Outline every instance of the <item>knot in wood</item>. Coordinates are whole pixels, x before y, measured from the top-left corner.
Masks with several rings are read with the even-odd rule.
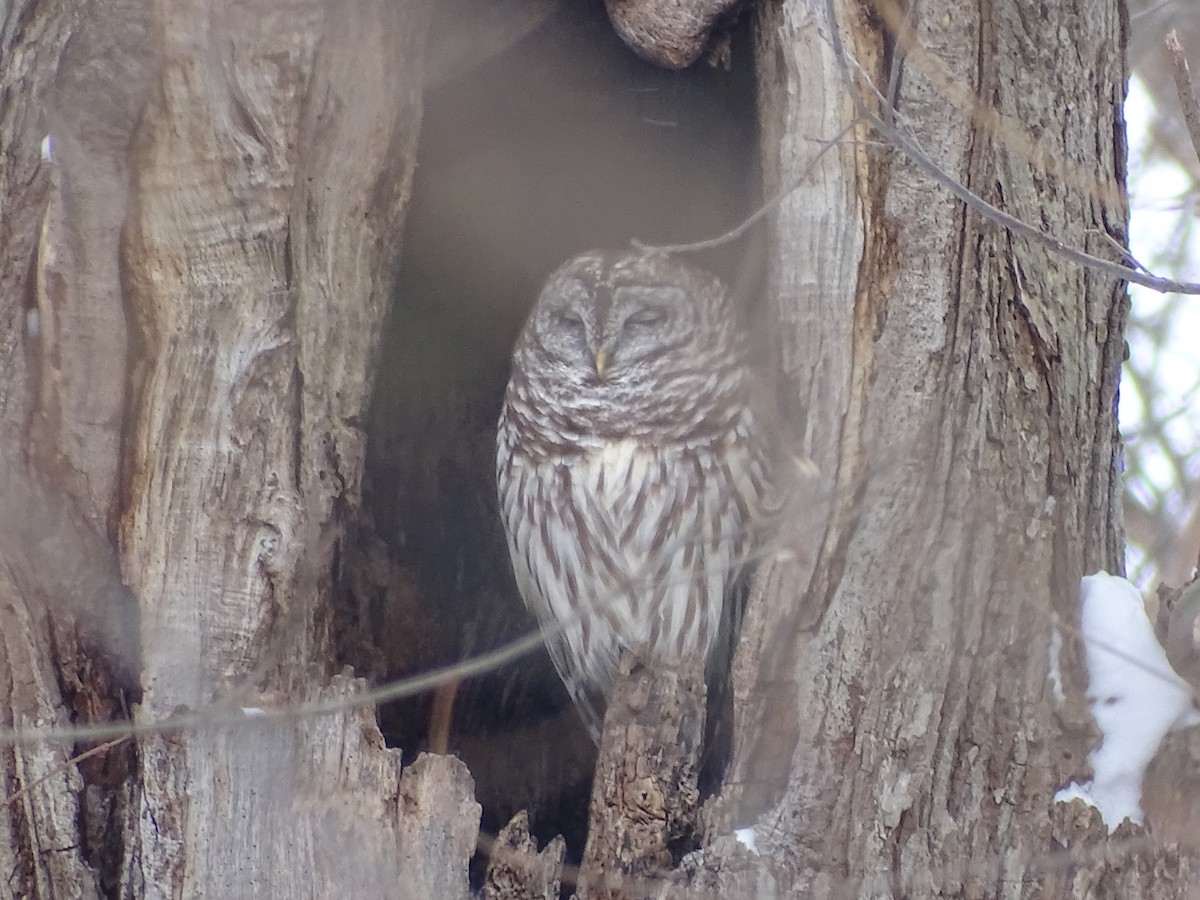
[[[647,819],[665,821],[667,814],[664,795],[656,779],[649,776],[644,776],[633,779],[626,784],[624,793],[626,808],[643,814]]]

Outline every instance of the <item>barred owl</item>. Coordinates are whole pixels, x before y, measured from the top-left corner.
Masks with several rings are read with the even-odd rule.
[[[628,650],[648,664],[706,657],[717,635],[726,596],[748,551],[750,527],[762,505],[768,476],[762,429],[749,401],[750,378],[743,341],[723,286],[714,278],[663,256],[597,251],[570,260],[550,276],[518,340],[498,430],[497,473],[500,507],[516,578],[524,602],[540,621],[552,660],[595,739],[599,737],[603,701],[611,687],[622,652]]]

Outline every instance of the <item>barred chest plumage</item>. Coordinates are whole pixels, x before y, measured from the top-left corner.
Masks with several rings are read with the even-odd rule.
[[[767,468],[748,415],[730,434],[710,443],[659,446],[633,438],[609,442],[586,452],[550,457],[501,450],[499,462],[501,502],[515,572],[524,598],[547,632],[547,647],[587,722],[598,734],[602,698],[610,689],[622,651],[629,650],[650,664],[705,657],[716,638],[725,598],[750,549],[754,521],[764,499]]]

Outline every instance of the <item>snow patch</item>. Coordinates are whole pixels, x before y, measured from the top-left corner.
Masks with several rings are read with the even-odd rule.
[[[1088,756],[1095,777],[1085,784],[1070,783],[1055,795],[1061,803],[1077,798],[1097,808],[1111,832],[1126,818],[1138,824],[1142,821],[1140,794],[1143,773],[1169,731],[1200,723],[1190,687],[1173,670],[1147,616],[1141,594],[1129,580],[1102,571],[1082,579],[1080,623],[1089,677],[1088,695],[1092,713],[1102,733],[1102,743]]]
[[[1062,636],[1058,628],[1053,628],[1049,643],[1049,677],[1054,695],[1056,700],[1061,703],[1065,701],[1065,695],[1062,682],[1060,663],[1060,658],[1062,646]]]
[[[735,829],[734,835],[737,841],[747,848],[750,852],[757,853],[756,842],[756,833],[753,827]]]

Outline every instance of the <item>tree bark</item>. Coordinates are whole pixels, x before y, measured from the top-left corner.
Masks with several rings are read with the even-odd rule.
[[[349,4],[264,2],[228,9],[163,5],[156,10],[163,57],[160,77],[134,142],[133,211],[122,247],[131,323],[140,353],[134,361],[120,537],[124,566],[143,607],[143,721],[233,693],[244,706],[257,683],[278,686],[290,698],[314,697],[330,651],[327,607],[332,556],[346,507],[358,502],[365,435],[355,423],[364,413],[381,320],[390,297],[420,114],[420,61],[427,5],[365,1]],[[335,723],[300,720],[274,734],[192,732],[145,742],[131,800],[124,888],[138,894],[234,896],[250,886],[287,896],[327,896],[349,883],[363,896],[390,896],[401,886],[413,896],[463,896],[478,814],[469,777],[461,767],[427,774],[408,803],[397,801],[397,752],[384,749],[371,721],[362,722],[370,741],[325,754],[346,739]],[[285,848],[312,848],[314,873],[291,852],[265,854],[261,835]],[[255,792],[267,791],[269,812],[256,809]],[[247,817],[253,829],[229,829],[225,823]]]
[[[351,700],[361,685],[341,675],[329,683],[329,572],[346,510],[358,503],[364,442],[361,426],[382,318],[391,294],[421,112],[421,60],[429,3],[358,0],[350,3],[22,4],[8,10],[0,37],[0,86],[8,100],[0,125],[6,163],[0,174],[4,348],[2,362],[4,670],[6,723],[19,729],[70,724],[65,698],[80,722],[116,716],[121,690],[132,691],[135,721],[147,726],[182,708],[217,710],[224,723],[153,734],[105,750],[130,767],[121,779],[70,760],[72,741],[9,744],[4,758],[11,798],[0,821],[8,889],[29,897],[465,896],[479,813],[470,776],[456,759],[425,757],[401,772],[398,751],[385,749],[370,711],[257,721],[256,707]],[[110,527],[118,536],[118,555],[108,551]]]
[[[482,892],[484,900],[557,900],[560,892],[565,844],[561,836],[555,838],[539,853],[536,840],[529,832],[528,815],[522,810],[499,833],[489,852],[489,860]]]
[[[1175,896],[1195,864],[1173,847],[1110,839],[1120,862],[1091,849],[1108,838],[1095,812],[1054,803],[1055,788],[1087,773],[1085,754],[1095,737],[1082,698],[1077,635],[1079,577],[1100,568],[1121,571],[1120,456],[1116,400],[1128,305],[1123,284],[1070,265],[966,209],[923,170],[858,124],[831,45],[824,2],[783,2],[762,9],[759,58],[764,163],[769,192],[800,181],[780,210],[773,233],[771,295],[778,308],[783,394],[803,425],[797,449],[817,462],[827,501],[793,506],[775,559],[761,572],[739,659],[742,735],[727,803],[754,823],[768,870],[802,896]],[[1049,6],[925,4],[890,23],[864,5],[837,2],[837,29],[857,68],[846,73],[869,106],[880,109],[867,78],[886,92],[894,66],[898,120],[939,168],[992,204],[1096,256],[1115,258],[1109,239],[1125,245],[1123,15],[1118,4]],[[1068,699],[1058,706],[1047,684],[1049,642],[1058,621],[1067,644]],[[822,140],[842,139],[808,172]],[[815,535],[808,558],[788,544]]]
[[[582,860],[577,895],[580,900],[632,900],[657,896],[660,881],[669,874],[679,847],[690,845],[696,832],[700,793],[698,785],[705,717],[706,692],[702,667],[696,662],[651,672],[626,653],[621,662],[616,683],[609,698],[589,812],[588,839]]]

